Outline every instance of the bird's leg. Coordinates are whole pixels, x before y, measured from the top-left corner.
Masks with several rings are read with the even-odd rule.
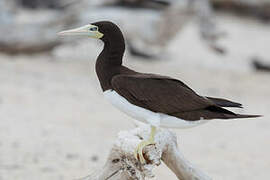
[[[155,126],[151,126],[151,131],[149,139],[147,140],[142,141],[137,147],[134,153],[135,158],[138,160],[143,164],[147,163],[146,162],[145,158],[144,160],[143,152],[143,148],[149,145],[155,144],[155,140],[156,128]],[[139,155],[139,159],[138,159],[138,155]]]

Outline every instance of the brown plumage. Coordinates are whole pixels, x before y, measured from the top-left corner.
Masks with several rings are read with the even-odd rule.
[[[113,90],[126,99],[129,103],[155,112],[162,113],[186,120],[193,121],[202,119],[226,119],[249,118],[260,117],[255,115],[244,115],[236,114],[221,107],[242,107],[242,105],[228,100],[217,98],[207,97],[203,97],[197,94],[189,87],[179,80],[164,76],[152,74],[139,73],[122,66],[122,59],[125,49],[125,45],[124,38],[119,28],[114,23],[103,21],[92,24],[99,27],[99,31],[105,35],[101,39],[104,43],[104,48],[97,59],[96,66],[96,71],[103,91],[109,90]]]
[[[200,120],[201,118],[206,119],[222,119],[243,118],[256,117],[258,116],[242,115],[236,114],[220,107],[215,102],[221,103],[226,102],[224,106],[228,104],[230,101],[212,98],[212,100],[205,97],[200,96],[190,89],[185,84],[178,80],[166,77],[148,74],[133,73],[135,74],[129,75],[123,74],[114,76],[111,82],[114,90],[122,96],[126,98],[129,102],[133,104],[150,110],[154,112],[158,112],[166,114],[187,120]]]

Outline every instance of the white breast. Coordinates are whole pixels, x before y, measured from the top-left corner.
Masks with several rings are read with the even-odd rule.
[[[123,97],[113,90],[108,90],[104,92],[104,94],[105,98],[113,105],[123,112],[135,119],[141,121],[145,123],[148,123],[155,126],[158,126],[170,128],[188,128],[192,127],[208,122],[207,120],[192,121],[188,121],[168,115],[161,113],[157,113],[138,106],[134,105],[130,103]]]

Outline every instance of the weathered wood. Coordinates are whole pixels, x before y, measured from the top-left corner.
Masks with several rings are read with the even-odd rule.
[[[160,165],[161,160],[174,172],[178,179],[185,180],[209,180],[212,179],[196,168],[189,162],[186,160],[179,150],[177,146],[177,138],[175,134],[169,130],[159,129],[155,137],[156,145],[147,146],[144,150],[144,155],[148,163],[145,165],[140,164],[140,162],[136,160],[133,153],[134,153],[135,148],[142,140],[147,138],[150,132],[149,126],[140,123],[140,127],[129,131],[123,131],[118,134],[118,138],[114,144],[106,163],[104,167],[98,171],[80,180],[143,180],[146,178],[151,178],[155,176],[152,171],[155,167]]]

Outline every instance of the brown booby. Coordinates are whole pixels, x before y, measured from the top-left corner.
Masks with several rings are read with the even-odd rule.
[[[135,157],[139,159],[141,163],[145,163],[142,151],[145,146],[155,143],[154,139],[156,130],[156,127],[183,128],[193,127],[214,119],[227,119],[250,118],[260,117],[257,115],[247,115],[237,114],[222,107],[241,107],[241,104],[230,101],[225,99],[206,97],[199,95],[185,84],[179,80],[166,76],[144,73],[140,73],[130,69],[122,65],[122,60],[125,49],[125,43],[123,35],[121,31],[117,25],[111,22],[105,21],[100,21],[75,29],[60,32],[59,35],[82,35],[102,40],[104,44],[103,50],[99,55],[96,62],[96,72],[104,95],[106,99],[123,112],[137,120],[151,124],[151,133],[149,139],[141,142],[135,151]]]

